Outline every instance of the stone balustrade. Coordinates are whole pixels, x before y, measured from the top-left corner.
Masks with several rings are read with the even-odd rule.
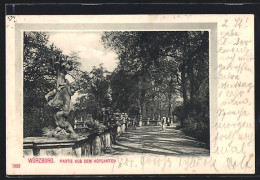
[[[136,121],[138,122],[138,126],[155,126],[160,125],[160,122],[157,120],[144,120],[140,121]],[[133,120],[128,120],[128,122],[129,126],[133,126]]]
[[[81,137],[70,139],[64,139],[45,137],[26,137],[23,142],[24,156],[63,156],[67,156],[69,155],[78,157],[93,156],[100,155],[104,153],[110,152],[112,149],[112,144],[116,142],[116,140],[124,131],[124,127],[121,125],[115,125],[108,127],[101,130],[87,132],[83,133],[79,133]],[[81,130],[85,130],[82,127]]]
[[[100,155],[104,153],[109,153],[107,152],[113,151],[112,144],[115,144],[117,139],[124,134],[127,128],[133,125],[133,120],[128,120],[127,123],[120,121],[113,122],[113,125],[105,126],[96,130],[90,130],[84,127],[79,127],[75,130],[79,132],[80,136],[78,138],[70,139],[64,139],[45,137],[28,137],[24,138],[23,146],[24,148],[24,156],[46,156],[65,155],[65,156],[69,155],[79,157]],[[158,120],[142,120],[141,126],[152,125],[158,125]]]

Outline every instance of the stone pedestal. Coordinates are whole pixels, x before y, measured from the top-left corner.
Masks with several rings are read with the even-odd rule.
[[[126,126],[127,125],[123,124],[121,126],[121,133],[125,133],[125,130]]]
[[[111,140],[110,133],[106,132],[105,135],[105,149],[111,148],[111,143],[110,138]]]
[[[86,144],[90,143],[88,139],[89,138],[81,137],[74,139],[61,139],[45,137],[27,137],[25,138],[24,139],[24,155],[43,156],[50,156],[69,155],[76,156],[78,157],[86,155]]]
[[[73,156],[77,157],[92,156],[101,155],[106,149],[110,149],[111,145],[110,132],[104,132],[99,135],[97,134],[92,134],[87,137],[82,137],[74,139],[61,139],[45,137],[28,137],[24,138],[23,151],[24,149],[24,156]],[[101,137],[104,138],[104,148],[102,148],[102,141]]]
[[[117,126],[112,126],[98,132],[92,133],[87,133],[89,132],[84,133],[84,137],[82,136],[78,138],[72,139],[61,139],[46,137],[28,137],[24,138],[23,147],[24,152],[24,156],[73,156],[77,157],[94,156],[100,155],[103,153],[101,152],[108,153],[115,150],[112,149],[112,143],[116,143],[116,139],[125,131],[125,124]]]
[[[101,144],[102,148],[101,148],[103,152],[108,153],[106,152],[110,152],[112,148],[111,144],[112,144],[111,140],[111,136],[109,132],[105,132],[101,134],[101,140],[102,138]]]
[[[119,137],[121,133],[121,126],[117,126],[116,131],[117,137]]]
[[[93,156],[97,155],[101,155],[101,141],[100,136],[96,136],[93,138],[92,145],[92,155],[95,155]]]

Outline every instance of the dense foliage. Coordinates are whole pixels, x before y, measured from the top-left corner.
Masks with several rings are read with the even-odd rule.
[[[128,113],[130,117],[158,119],[164,116],[175,119],[181,129],[185,132],[205,142],[209,141],[209,40],[209,36],[208,32],[202,31],[177,31],[172,32],[152,31],[133,31],[129,32],[125,31],[109,32],[104,32],[101,40],[105,48],[115,51],[117,53],[119,62],[117,67],[113,72],[109,72],[104,68],[102,64],[98,67],[93,67],[92,71],[88,72],[79,70],[80,65],[77,53],[73,52],[67,57],[75,67],[70,73],[80,87],[79,96],[74,106],[74,110],[71,114],[70,120],[86,118],[90,113],[94,119],[102,120],[102,108],[110,107],[112,111],[119,111]],[[53,123],[50,111],[44,98],[46,93],[55,88],[55,73],[51,59],[63,56],[63,52],[48,42],[48,33],[42,32],[24,32],[24,128],[25,126],[24,136],[33,136],[40,135],[40,129]]]
[[[25,32],[24,35],[23,49],[24,49],[23,59],[24,83],[23,85],[24,89],[24,110],[23,114],[24,124],[24,136],[41,136],[41,128],[51,125],[55,126],[54,125],[54,121],[52,115],[52,108],[49,107],[44,97],[49,91],[53,90],[56,86],[56,75],[53,62],[55,58],[60,58],[64,55],[61,50],[54,46],[54,44],[49,44],[49,37],[48,33],[44,32]],[[73,52],[68,56],[68,60],[73,64],[74,69],[70,72],[72,76],[76,76],[78,74],[78,70],[77,70],[80,65],[78,61],[78,58],[75,52]]]
[[[118,54],[119,62],[117,69],[113,72],[111,84],[112,94],[112,103],[114,107],[118,108],[122,111],[127,111],[131,115],[141,116],[145,118],[157,119],[163,116],[170,117],[175,116],[181,128],[186,132],[208,142],[208,139],[203,139],[209,136],[209,100],[208,88],[209,64],[209,51],[208,32],[193,31],[191,32],[184,31],[176,32],[149,32],[151,31],[139,32],[105,32],[102,38],[105,47],[112,49]]]
[[[104,69],[105,68],[101,65],[98,67],[93,67],[92,71],[90,73],[84,72],[81,77],[80,80],[81,88],[78,93],[82,95],[83,96],[80,96],[74,106],[75,106],[79,117],[84,119],[85,120],[88,114],[91,114],[93,118],[97,120],[101,120],[102,118],[102,113],[101,109],[104,107],[109,107],[111,103],[110,92],[110,73]]]

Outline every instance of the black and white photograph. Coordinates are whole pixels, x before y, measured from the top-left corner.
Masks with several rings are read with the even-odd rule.
[[[102,15],[34,16],[26,15],[16,16],[10,15],[6,17],[6,88],[6,166],[8,175],[104,175],[191,174],[255,174],[255,155],[254,57],[254,15],[246,14],[229,15],[221,14],[189,15],[161,14],[159,15]]]
[[[124,155],[140,155],[145,154],[175,156],[210,156],[209,73],[209,31],[191,30],[189,31],[23,31],[23,156],[62,156],[82,157]]]

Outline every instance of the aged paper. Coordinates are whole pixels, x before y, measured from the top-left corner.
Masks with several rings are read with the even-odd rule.
[[[254,84],[254,15],[119,15],[89,15],[87,16],[6,16],[6,96],[7,117],[6,122],[6,163],[7,175],[60,175],[119,174],[251,174],[255,173],[255,149]],[[209,109],[209,129],[210,133],[209,150],[201,155],[195,155],[196,148],[186,150],[194,153],[188,154],[156,154],[142,153],[118,154],[120,155],[106,153],[99,156],[78,157],[58,156],[46,156],[36,157],[32,155],[24,156],[24,145],[23,86],[23,33],[31,31],[61,33],[79,33],[111,31],[201,31],[208,32],[209,36]],[[46,158],[36,160],[35,158]]]

